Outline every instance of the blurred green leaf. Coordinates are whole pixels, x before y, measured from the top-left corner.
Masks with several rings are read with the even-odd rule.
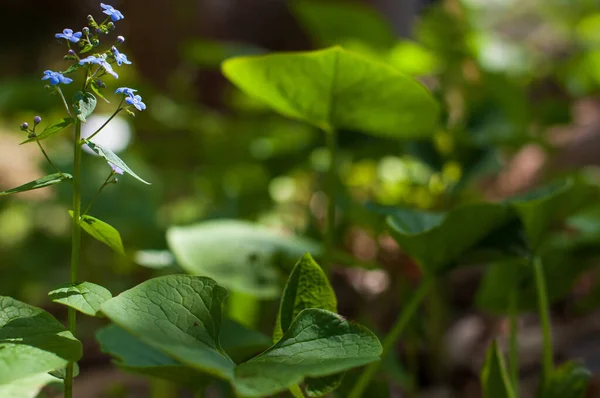
[[[334,129],[354,129],[377,136],[401,139],[425,137],[434,133],[438,116],[438,105],[424,86],[387,65],[373,61],[337,47],[311,52],[284,53],[253,57],[244,57],[227,60],[223,64],[223,72],[227,78],[249,95],[259,98],[284,115],[301,120],[327,131]]]
[[[93,142],[86,140],[85,142],[90,149],[103,158],[109,163],[120,168],[121,169],[143,183],[148,185],[152,185],[150,183],[144,180],[131,170],[127,164],[123,161],[113,152],[109,149],[101,146]]]
[[[61,183],[65,181],[70,181],[73,177],[66,173],[56,173],[38,179],[28,183],[12,189],[6,191],[0,192],[0,196],[8,195],[42,188]]]
[[[265,50],[250,44],[227,42],[204,39],[194,39],[196,40],[184,43],[182,47],[182,52],[184,57],[200,67],[213,68],[219,68],[220,64],[227,59],[235,56],[252,55],[262,54]]]
[[[481,380],[483,392],[483,398],[517,398],[510,382],[502,354],[500,351],[497,341],[493,341],[487,352],[486,359],[481,372]]]
[[[52,124],[48,126],[39,134],[35,138],[30,138],[22,142],[21,141],[21,145],[26,143],[35,142],[36,140],[41,141],[49,138],[57,134],[64,129],[74,123],[74,119],[70,118],[63,118]]]
[[[227,288],[258,297],[267,298],[277,297],[280,292],[280,277],[277,267],[290,263],[307,252],[319,255],[321,246],[307,239],[296,237],[287,237],[261,225],[237,220],[217,220],[184,227],[172,227],[167,232],[167,241],[178,262],[188,273],[209,276]]]
[[[251,329],[231,319],[227,318],[223,320],[219,337],[222,348],[235,360],[240,360],[247,359],[248,356],[267,349],[272,343],[271,339],[263,333]]]
[[[114,227],[98,219],[88,215],[82,215],[80,223],[82,229],[95,239],[105,244],[117,253],[124,256],[126,255],[124,249],[120,234]],[[69,212],[70,216],[73,217],[73,213],[70,209]]]
[[[75,94],[74,99],[75,103],[73,105],[76,112],[76,115],[79,120],[84,123],[86,122],[88,117],[93,114],[97,104],[97,101],[95,97],[92,93],[79,91]]]
[[[305,378],[305,391],[307,396],[312,397],[320,397],[324,396],[337,389],[341,384],[344,378],[346,373],[342,372],[337,374],[317,378],[309,377]]]
[[[89,316],[97,316],[101,306],[104,302],[112,298],[110,291],[102,286],[88,282],[82,282],[75,285],[68,284],[50,291],[48,295],[53,302],[59,303],[75,309]]]
[[[540,398],[585,398],[587,393],[588,385],[592,375],[582,364],[571,362],[567,362],[555,369],[550,378],[544,385]]]
[[[80,342],[58,321],[51,315],[39,308],[18,301],[10,297],[0,296],[0,385],[10,384],[20,379],[37,375],[64,367],[70,362],[75,362],[82,357],[82,347]]]
[[[36,398],[42,389],[44,387],[49,384],[60,382],[60,380],[45,372],[19,379],[11,383],[0,385],[0,396],[6,398]]]
[[[379,360],[383,348],[377,338],[367,329],[355,323],[350,322],[338,315],[328,311],[319,309],[306,309],[299,314],[279,342],[258,356],[238,366],[235,371],[234,386],[240,395],[250,397],[260,397],[270,395],[287,389],[292,385],[300,383],[304,377],[323,377]]]

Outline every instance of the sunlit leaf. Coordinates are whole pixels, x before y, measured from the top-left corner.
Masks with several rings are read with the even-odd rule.
[[[88,117],[93,113],[97,105],[97,101],[95,97],[92,93],[80,91],[76,93],[74,98],[75,102],[73,106],[76,112],[76,115],[79,120],[84,123],[86,122]]]
[[[82,282],[74,285],[65,285],[49,292],[49,296],[52,301],[58,303],[68,306],[90,316],[96,316],[100,310],[101,305],[106,301],[113,297],[109,290],[99,285],[88,282]]]
[[[89,148],[97,154],[102,157],[108,162],[113,165],[118,167],[138,180],[144,183],[144,184],[151,185],[150,183],[144,180],[131,170],[127,164],[122,160],[112,151],[88,140],[85,141]]]
[[[20,144],[23,144],[37,141],[41,141],[47,139],[57,134],[74,123],[74,119],[70,118],[63,118],[52,124],[48,126],[40,133],[36,137],[27,139]]]
[[[65,173],[60,174],[56,173],[38,179],[28,183],[12,189],[6,191],[0,192],[0,196],[8,195],[42,188],[62,183],[63,182],[72,180],[73,177],[69,174]]]
[[[80,225],[82,229],[95,239],[105,244],[119,254],[125,256],[125,252],[120,234],[116,229],[107,223],[91,216],[87,215],[82,215]],[[71,216],[73,216],[73,211],[68,211]]]

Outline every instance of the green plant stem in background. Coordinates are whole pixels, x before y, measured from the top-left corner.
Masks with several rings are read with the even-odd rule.
[[[518,326],[518,292],[516,286],[510,295],[509,314],[509,351],[508,364],[509,374],[515,393],[518,394],[519,388],[519,363]]]
[[[550,320],[550,313],[549,302],[544,272],[542,262],[540,256],[534,256],[533,261],[533,265],[535,276],[535,280],[538,299],[539,314],[543,338],[543,355],[542,360],[543,378],[544,382],[548,382],[553,370],[553,348],[551,327]]]
[[[158,379],[152,379],[150,386],[150,398],[158,398],[177,397],[178,393],[176,385],[170,382],[164,380]],[[195,397],[202,397],[202,391],[195,393]]]
[[[335,245],[335,231],[336,209],[336,196],[335,194],[337,182],[337,164],[336,160],[337,142],[337,134],[335,129],[330,129],[325,131],[328,151],[329,151],[330,161],[326,184],[327,203],[328,203],[326,224],[325,237],[325,256],[328,260],[326,265],[326,269],[330,270],[331,266],[331,260]]]
[[[400,336],[417,310],[419,306],[431,288],[435,283],[435,278],[431,277],[426,277],[419,287],[412,295],[390,331],[384,339],[382,345],[383,349],[381,357],[383,359],[391,352]],[[366,367],[360,376],[350,393],[348,398],[361,398],[366,389],[379,368],[381,361],[370,364]]]
[[[81,139],[81,122],[76,119],[75,128],[74,155],[73,190],[73,199],[72,238],[72,249],[71,258],[70,281],[72,285],[77,283],[80,252],[81,236],[80,218],[81,214],[81,152],[82,148]],[[66,375],[64,382],[64,398],[72,398],[73,376],[74,364],[70,362],[67,366]],[[68,308],[68,328],[74,336],[76,332],[76,310],[70,307]]]

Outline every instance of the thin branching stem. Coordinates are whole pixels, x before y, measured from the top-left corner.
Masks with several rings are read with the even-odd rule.
[[[533,264],[538,301],[538,307],[543,339],[543,350],[542,363],[543,377],[544,383],[548,381],[553,371],[553,349],[549,302],[543,266],[541,258],[538,256],[533,256]]]
[[[109,175],[96,193],[86,208],[82,213],[81,215],[82,217],[87,214],[105,187],[111,183],[111,178],[116,174],[113,170]]]

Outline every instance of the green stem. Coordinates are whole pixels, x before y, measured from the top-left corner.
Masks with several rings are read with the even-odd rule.
[[[86,215],[93,205],[101,193],[104,188],[110,183],[110,179],[115,175],[115,171],[111,172],[107,178],[96,193],[86,208],[81,214],[81,216],[82,216]]]
[[[328,148],[330,156],[330,161],[326,185],[326,191],[328,204],[325,235],[325,257],[329,259],[333,258],[333,253],[335,246],[335,231],[336,209],[336,196],[335,194],[337,182],[337,165],[336,161],[337,141],[337,135],[334,129],[326,130],[327,149]],[[327,264],[327,268],[331,269],[331,264]]]
[[[518,394],[519,388],[519,364],[518,325],[518,292],[516,286],[513,292],[511,292],[509,299],[509,352],[508,363],[509,373],[515,393]]]
[[[39,140],[36,135],[36,142],[39,148],[43,154],[46,159],[53,168],[63,177],[65,177],[63,174],[55,164],[53,163],[41,144]]]
[[[70,279],[71,284],[77,283],[80,252],[81,238],[80,216],[81,212],[81,122],[76,120],[75,129],[74,156],[73,191],[72,243]],[[73,375],[74,363],[70,362],[67,366],[66,377],[64,381],[64,398],[72,398]],[[70,307],[68,310],[68,323],[69,329],[74,336],[76,329],[76,311]]]
[[[85,140],[88,140],[89,141],[95,136],[105,127],[109,124],[116,115],[124,109],[124,108],[121,107],[123,100],[123,98],[116,111],[112,114],[108,120],[96,131]]]
[[[540,256],[534,256],[533,261],[533,265],[535,276],[536,287],[538,299],[539,314],[543,337],[543,354],[542,359],[543,379],[545,383],[550,377],[553,371],[553,348],[551,327],[550,320],[550,315],[549,302],[546,284],[542,262]]]
[[[394,348],[396,342],[416,312],[420,304],[435,282],[434,277],[427,277],[413,294],[390,331],[383,340],[382,347],[383,348],[381,357],[382,361]],[[362,398],[365,389],[366,389],[379,368],[381,361],[377,361],[367,366],[361,375],[348,396],[350,398]]]
[[[62,91],[60,87],[58,86],[59,85],[55,86],[57,91],[59,94],[62,100],[63,104],[64,105],[68,115],[72,118],[72,114],[71,113],[70,108]]]

